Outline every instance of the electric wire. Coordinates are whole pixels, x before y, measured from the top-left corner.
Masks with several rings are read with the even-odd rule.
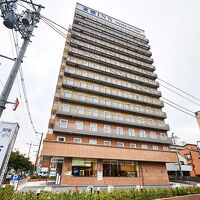
[[[43,18],[40,19],[55,31],[60,35],[66,39],[67,39],[67,38],[66,34],[61,31],[56,27],[49,22],[47,21]]]
[[[160,83],[161,86],[167,89],[176,94],[189,101],[192,102],[192,103],[197,105],[200,106],[200,104],[199,104],[184,96],[169,88],[161,84]]]
[[[68,29],[62,26],[57,23],[42,15],[41,16],[41,17],[52,23],[65,30],[68,31]]]
[[[20,73],[20,77],[22,88],[23,93],[24,97],[27,110],[30,122],[32,126],[34,132],[36,136],[37,140],[39,140],[35,126],[33,122],[32,117],[30,110],[29,102],[28,101],[26,89],[24,79],[23,72],[21,66],[20,67],[19,71]],[[13,32],[13,38],[15,46],[16,54],[17,56],[18,54],[19,49],[18,42],[17,33],[16,35],[16,39]],[[20,91],[20,89],[19,84],[18,82],[18,87]],[[21,97],[21,92],[20,95]]]
[[[187,110],[189,112],[194,114],[195,112],[192,111],[186,108],[184,108],[184,107],[177,104],[169,100],[164,97],[160,97],[163,99],[170,102],[171,103],[172,103],[177,106],[182,108],[183,109]]]
[[[169,103],[165,101],[163,102],[174,108],[186,114],[195,118],[197,118],[195,116],[189,113],[187,113],[187,112],[180,109]]]
[[[200,99],[190,94],[179,88],[164,80],[160,78],[158,78],[159,80],[167,84],[168,85],[169,85],[174,88],[178,90],[191,97],[199,101],[200,101]]]

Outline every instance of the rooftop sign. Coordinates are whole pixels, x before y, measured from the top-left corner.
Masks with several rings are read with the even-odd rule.
[[[114,18],[100,12],[83,5],[82,5],[78,3],[77,2],[76,9],[84,12],[88,14],[96,17],[105,21],[109,22],[118,26],[127,30],[131,31],[135,33],[140,34],[144,36],[144,32],[143,30],[130,25]]]

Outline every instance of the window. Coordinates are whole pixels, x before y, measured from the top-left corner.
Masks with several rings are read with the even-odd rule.
[[[104,111],[104,117],[107,118],[111,118],[110,112],[106,111]]]
[[[111,105],[111,101],[107,99],[103,99],[103,103],[106,105]]]
[[[111,127],[108,125],[104,125],[104,133],[111,133]]]
[[[148,149],[148,146],[146,144],[142,144],[142,149]]]
[[[92,177],[97,176],[97,160],[95,159],[90,159],[76,158],[72,158],[72,175],[75,176],[81,176]]]
[[[57,141],[64,142],[65,142],[65,137],[57,136]]]
[[[187,160],[191,159],[191,155],[189,154],[185,154],[185,157]]]
[[[98,91],[99,91],[99,86],[95,85],[93,85],[93,90]]]
[[[97,124],[91,123],[90,124],[90,131],[95,131],[96,133],[97,129]]]
[[[84,107],[77,107],[77,113],[80,114],[85,114],[85,110]]]
[[[90,54],[86,52],[83,52],[83,54],[84,56],[88,56],[89,58]]]
[[[133,116],[127,116],[127,120],[130,122],[133,122],[134,121]]]
[[[72,62],[76,63],[76,59],[71,57],[70,60]]]
[[[135,136],[135,130],[133,129],[128,129],[128,135],[131,136]]]
[[[121,127],[117,127],[116,129],[116,133],[122,135],[123,135],[123,128]]]
[[[92,97],[92,102],[95,103],[99,103],[99,99],[96,97]]]
[[[154,132],[150,132],[150,137],[154,139],[156,139],[156,133]]]
[[[68,120],[60,119],[60,124],[59,122],[60,126],[60,127],[65,128],[67,128]]]
[[[109,88],[104,88],[104,92],[110,94],[111,94],[111,89]]]
[[[83,130],[83,122],[79,121],[76,121],[76,129],[81,130]]]
[[[99,69],[101,67],[99,65],[95,64],[94,63],[94,67],[95,69]]]
[[[152,145],[153,150],[158,150],[158,146],[153,145],[153,147]]]
[[[75,143],[82,143],[82,139],[80,138],[74,138],[73,141]]]
[[[136,148],[136,144],[132,144],[131,142],[130,147],[131,148]]]
[[[70,105],[68,105],[64,104],[63,106],[62,104],[62,111],[67,112],[71,111],[70,110]]]
[[[97,140],[89,139],[89,144],[95,144],[93,145],[97,144]]]
[[[153,120],[152,119],[148,119],[147,122],[148,125],[153,125]]]
[[[166,140],[166,137],[164,133],[160,133],[160,136],[161,140]]]
[[[150,108],[145,108],[145,112],[147,113],[150,113]]]
[[[98,115],[98,111],[94,109],[92,109],[91,112],[92,112],[92,116],[97,117]]]
[[[113,160],[103,160],[103,177],[139,177],[139,173],[140,171],[138,163],[133,161],[129,161]]]
[[[146,137],[146,134],[144,130],[140,130],[140,137]]]
[[[135,111],[140,111],[140,106],[136,106],[134,107]]]
[[[122,142],[117,142],[117,146],[120,147],[124,147],[124,143]]]
[[[85,95],[81,94],[79,94],[78,97],[80,101],[85,101]]]
[[[89,74],[85,71],[81,71],[81,75],[85,77],[87,77],[87,74]]]
[[[99,80],[99,75],[95,74],[93,74],[93,78]]]
[[[104,145],[107,146],[111,146],[111,142],[109,141],[104,141]]]
[[[165,146],[163,148],[164,151],[169,151],[169,148]]]
[[[122,107],[122,103],[118,101],[115,102],[116,106],[116,107],[121,108]]]
[[[115,114],[116,120],[122,120],[123,119],[122,114],[117,113]]]
[[[71,50],[72,52],[77,53],[79,51],[76,49],[72,48]],[[76,43],[77,43],[77,42],[76,41]]]
[[[88,66],[90,64],[88,62],[84,61],[82,63],[83,66]]]
[[[64,97],[71,98],[72,96],[72,92],[68,91],[64,91]]]
[[[80,82],[80,87],[82,88],[86,88],[87,84],[84,82]]]
[[[68,72],[71,73],[75,73],[75,69],[73,68],[68,68]]]
[[[169,148],[167,147],[163,147],[164,152],[165,151],[169,151]]]
[[[73,85],[74,81],[73,79],[66,79],[66,83],[69,85]]]

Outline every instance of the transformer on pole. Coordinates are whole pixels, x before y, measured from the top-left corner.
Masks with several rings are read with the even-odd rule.
[[[41,8],[45,8],[42,6],[37,4],[33,4],[31,0],[31,2],[25,0],[21,0],[24,2],[32,5],[34,9],[34,11],[32,11],[28,9],[24,11],[20,14],[18,14],[17,9],[17,0],[0,0],[0,5],[1,15],[3,19],[3,24],[9,29],[14,29],[14,30],[19,32],[23,38],[23,42],[18,55],[15,61],[6,83],[0,96],[0,118],[2,114],[8,99],[9,95],[18,72],[27,48],[33,31],[40,19],[40,12]]]

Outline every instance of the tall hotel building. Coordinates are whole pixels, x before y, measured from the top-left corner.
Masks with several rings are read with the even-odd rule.
[[[132,185],[136,184],[149,185],[154,184],[161,185],[169,183],[166,167],[166,162],[176,162],[176,153],[170,151],[171,138],[166,135],[169,127],[164,121],[167,115],[162,110],[164,103],[160,100],[161,94],[158,90],[159,84],[156,80],[157,76],[154,72],[156,67],[152,65],[153,63],[152,54],[150,50],[149,41],[145,36],[144,31],[121,21],[85,6],[77,3],[73,23],[68,33],[63,55],[55,94],[49,124],[49,131],[43,143],[43,148],[42,152],[43,164],[49,167],[50,172],[50,176],[55,177],[57,183],[72,185]]]

